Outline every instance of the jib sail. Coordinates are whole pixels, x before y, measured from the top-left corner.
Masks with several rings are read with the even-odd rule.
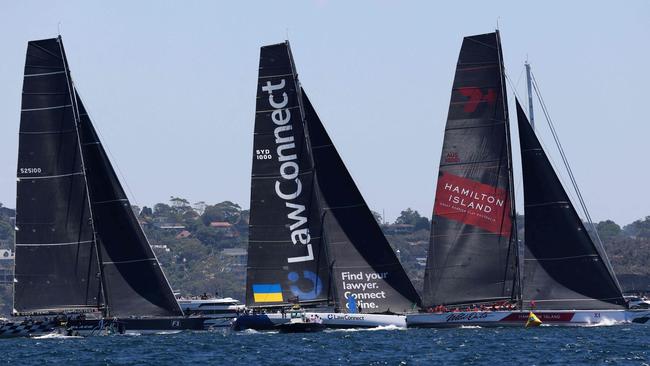
[[[614,274],[590,237],[547,157],[525,114],[517,100],[517,113],[522,159],[525,211],[525,242],[523,292],[524,306],[542,309],[610,309],[624,306],[625,302]]]
[[[405,313],[413,310],[419,303],[419,297],[411,282],[385,237],[348,171],[309,100],[303,90],[302,95],[309,141],[313,155],[323,230],[323,240],[327,246],[334,301],[340,312],[358,312],[373,313],[390,312]]]
[[[94,223],[102,268],[108,312],[111,316],[166,316],[181,315],[182,313],[157,259],[134,214],[129,201],[119,181],[80,98],[77,99],[80,121],[80,133]]]

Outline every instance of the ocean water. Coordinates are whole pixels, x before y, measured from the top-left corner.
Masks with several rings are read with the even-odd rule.
[[[528,329],[516,328],[404,329],[393,328],[370,330],[334,330],[311,334],[285,334],[248,331],[240,332],[222,331],[151,335],[128,335],[80,338],[0,339],[0,364],[17,365],[247,365],[310,365],[314,364],[337,365],[500,365],[512,364],[533,365],[650,365],[650,325],[629,325],[573,328],[543,327]]]

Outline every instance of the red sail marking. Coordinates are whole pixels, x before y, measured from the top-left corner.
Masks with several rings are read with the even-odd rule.
[[[569,322],[574,318],[575,313],[571,312],[535,312],[535,314],[543,323],[556,322]],[[499,321],[505,322],[508,321],[513,322],[513,321],[525,323],[528,319],[529,313],[527,312],[521,312],[517,313],[512,313]]]
[[[510,215],[510,204],[507,191],[490,185],[444,172],[438,179],[434,209],[434,214],[452,220],[479,227],[493,233],[506,237],[510,236],[512,223]]]
[[[490,105],[493,105],[496,101],[496,91],[492,88],[487,89],[486,95],[485,93],[484,95],[480,88],[476,87],[462,87],[457,90],[462,94],[462,95],[469,98],[465,103],[463,111],[467,113],[473,113],[481,102],[486,102]]]

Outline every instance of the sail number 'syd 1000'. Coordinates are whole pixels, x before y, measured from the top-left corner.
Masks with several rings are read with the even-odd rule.
[[[270,152],[270,149],[257,149],[256,152],[256,159],[259,160],[268,160],[272,159],[272,156]]]

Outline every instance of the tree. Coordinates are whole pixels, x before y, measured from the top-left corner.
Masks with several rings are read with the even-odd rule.
[[[383,219],[382,215],[375,211],[371,210],[371,212],[378,224],[381,225],[383,224]]]
[[[144,206],[140,212],[140,216],[141,218],[145,218],[152,217],[153,215],[153,210],[150,208],[146,206]]]
[[[163,203],[157,203],[154,207],[153,213],[154,217],[167,217],[171,216],[172,212],[172,208],[168,205]]]
[[[624,230],[628,235],[643,238],[650,238],[650,216],[646,216],[644,220],[637,220],[630,224],[625,226]]]
[[[597,223],[596,228],[601,239],[604,240],[609,240],[619,235],[622,231],[620,226],[611,220],[605,220]]]
[[[225,201],[220,203],[206,207],[204,213],[200,216],[205,226],[209,226],[211,222],[218,221],[223,221],[228,222],[232,224],[237,224],[241,218],[241,207],[237,204],[230,201]]]
[[[429,219],[426,217],[421,217],[416,220],[416,221],[414,229],[415,231],[422,230],[430,230],[431,225]]]
[[[411,209],[412,208],[408,208],[405,210],[401,211],[400,216],[395,220],[395,224],[403,224],[416,225],[417,221],[421,218],[420,214],[416,211]]]

